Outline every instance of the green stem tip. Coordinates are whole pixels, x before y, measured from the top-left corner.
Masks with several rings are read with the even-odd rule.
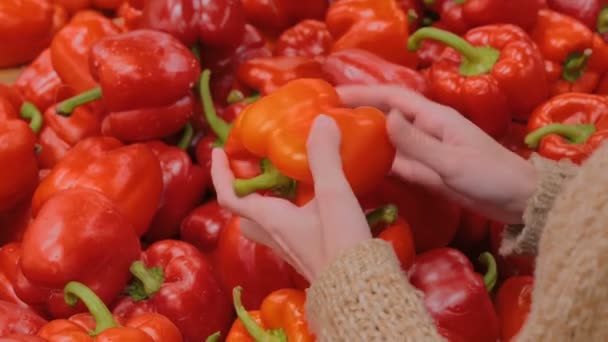
[[[485,252],[480,255],[478,259],[480,263],[486,266],[486,272],[483,277],[484,284],[485,284],[488,292],[491,292],[494,288],[496,284],[497,280],[497,266],[496,261],[492,254],[488,252]]]
[[[380,223],[383,223],[388,225],[392,224],[396,221],[398,214],[398,207],[392,204],[389,204],[378,208],[366,214],[366,218],[369,226],[373,227]]]
[[[539,128],[527,135],[524,141],[527,146],[532,149],[538,148],[542,139],[548,135],[553,134],[557,134],[563,137],[573,144],[582,144],[586,142],[593,133],[597,130],[594,124],[568,124],[554,123]]]
[[[210,85],[211,70],[205,69],[201,75],[199,83],[199,90],[204,112],[205,118],[210,127],[217,137],[219,143],[223,146],[227,140],[230,132],[231,126],[217,115],[211,94]]]
[[[219,341],[219,340],[221,336],[221,332],[217,332],[209,336],[205,341],[206,342],[215,342]]]
[[[43,117],[41,113],[35,105],[30,102],[24,102],[20,110],[20,114],[22,118],[30,120],[30,126],[34,133],[37,134],[39,133],[42,127],[43,123]]]
[[[604,6],[600,11],[597,20],[597,32],[600,33],[607,33],[608,31],[608,6]]]
[[[432,27],[423,27],[410,36],[408,43],[408,49],[412,51],[418,50],[425,39],[429,39],[436,40],[458,51],[462,56],[462,61],[459,70],[462,75],[467,76],[474,76],[488,73],[494,67],[500,56],[500,51],[488,46],[482,46],[478,47],[474,46],[459,36],[450,32]]]
[[[189,148],[192,141],[194,135],[194,131],[192,126],[190,123],[186,123],[186,125],[184,126],[182,135],[177,145],[179,148],[185,151]]]
[[[272,330],[266,331],[252,318],[242,304],[241,299],[242,288],[238,286],[233,289],[233,301],[236,312],[239,319],[251,337],[257,342],[287,342],[287,337],[285,333],[282,329]]]
[[[64,300],[68,305],[73,306],[77,304],[78,300],[83,302],[93,317],[96,323],[96,327],[94,331],[89,331],[90,335],[94,336],[98,335],[107,329],[120,326],[118,324],[107,307],[103,302],[93,291],[83,284],[78,282],[72,281],[67,284],[64,289]]]
[[[145,265],[142,261],[134,261],[130,267],[130,271],[135,278],[133,282],[129,287],[128,292],[131,297],[136,301],[144,300],[149,298],[159,291],[164,281],[164,273],[162,269],[158,267],[148,268]]]
[[[566,60],[563,67],[562,72],[562,78],[570,82],[576,82],[584,73],[587,68],[589,60],[592,54],[592,49],[587,49],[582,53],[575,52],[569,55]]]
[[[260,165],[262,170],[261,174],[255,177],[247,179],[235,179],[233,184],[234,190],[238,197],[242,197],[260,190],[273,190],[285,197],[292,198],[295,194],[295,189],[296,185],[294,180],[282,174],[268,159],[262,160]]]
[[[98,100],[102,98],[102,91],[101,87],[97,87],[90,90],[77,95],[71,98],[65,100],[58,105],[56,109],[57,113],[64,116],[70,116],[73,111],[79,106]]]

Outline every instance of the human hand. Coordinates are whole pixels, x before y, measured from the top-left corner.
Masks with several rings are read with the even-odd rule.
[[[284,199],[253,194],[240,198],[235,193],[233,187],[234,176],[230,169],[226,154],[220,149],[213,149],[211,173],[219,204],[242,217],[241,224],[242,233],[248,238],[271,248],[311,282],[329,263],[343,251],[372,236],[363,211],[344,176],[340,154],[340,130],[331,118],[321,115],[315,120],[308,139],[307,148],[309,163],[314,183],[315,198],[305,206],[299,207]]]
[[[432,189],[440,191],[464,206],[477,211],[492,219],[507,223],[521,223],[527,200],[533,195],[536,185],[536,171],[530,163],[502,146],[455,110],[432,101],[412,91],[394,86],[340,86],[337,90],[345,104],[351,106],[373,106],[388,112],[387,127],[390,138],[397,149],[397,155],[391,171],[406,181],[417,183]]]

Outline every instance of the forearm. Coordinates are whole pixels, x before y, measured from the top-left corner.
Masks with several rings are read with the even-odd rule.
[[[307,294],[307,315],[310,325],[320,341],[364,341],[377,340],[400,341],[443,341],[420,298],[421,294],[409,283],[405,274],[402,270],[391,246],[386,242],[379,240],[369,240],[344,253],[327,268],[313,283]]]
[[[517,341],[596,341],[605,340],[608,335],[608,327],[603,320],[608,312],[608,292],[605,287],[608,282],[608,270],[605,266],[608,261],[608,174],[608,146],[604,146],[593,155],[580,169],[578,173],[564,188],[556,200],[547,218],[545,227],[539,245],[531,313]]]

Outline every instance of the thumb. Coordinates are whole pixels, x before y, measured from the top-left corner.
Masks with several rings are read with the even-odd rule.
[[[387,129],[389,137],[396,148],[399,154],[408,159],[416,161],[428,167],[441,175],[446,171],[447,165],[447,160],[452,159],[450,155],[449,146],[445,146],[440,141],[417,128],[404,118],[402,114],[396,110],[392,110],[389,114],[387,120]]]

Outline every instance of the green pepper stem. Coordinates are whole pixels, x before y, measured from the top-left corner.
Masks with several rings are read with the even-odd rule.
[[[58,105],[56,109],[57,113],[64,116],[70,116],[73,111],[79,106],[98,100],[102,97],[102,91],[101,87],[97,87],[85,92],[79,94],[71,98],[65,100]]]
[[[597,20],[597,32],[600,33],[607,33],[608,31],[608,6],[604,6],[600,11]]]
[[[207,342],[217,342],[221,336],[221,332],[217,332],[207,337],[208,338],[204,341]]]
[[[137,280],[143,285],[143,289],[145,294],[148,298],[150,297],[160,290],[164,280],[164,276],[162,272],[159,268],[154,268],[148,269],[142,261],[136,261],[131,264],[130,271]]]
[[[421,46],[423,40],[428,39],[436,40],[443,43],[459,52],[463,56],[459,71],[463,76],[472,76],[485,74],[491,71],[500,56],[500,51],[488,46],[480,47],[476,47],[457,35],[447,31],[431,27],[425,27],[416,31],[408,40],[408,49],[412,51],[418,50]]]
[[[29,102],[24,102],[20,110],[20,114],[22,118],[30,120],[30,126],[34,133],[37,134],[39,133],[42,127],[43,123],[43,116],[35,105]]]
[[[437,0],[423,0],[423,4],[429,6],[434,5],[436,1]]]
[[[210,89],[210,80],[211,72],[209,69],[205,69],[202,73],[200,78],[199,89],[201,99],[203,106],[206,121],[207,121],[210,127],[217,137],[222,146],[225,144],[228,138],[231,127],[228,123],[219,117],[216,112]]]
[[[392,224],[396,221],[398,212],[398,208],[393,204],[390,204],[377,208],[365,215],[369,226],[373,227],[380,223],[388,224]]]
[[[457,4],[462,5],[466,3],[466,0],[453,0],[453,2]]]
[[[408,23],[413,23],[417,21],[419,17],[415,10],[411,8],[407,11],[407,15]]]
[[[536,149],[544,137],[551,134],[557,134],[567,139],[570,143],[577,144],[584,144],[592,134],[597,130],[594,124],[569,124],[553,123],[537,129],[526,136],[524,142],[529,148]]]
[[[245,104],[250,104],[256,102],[261,96],[261,94],[256,92],[248,97],[245,97],[243,93],[239,90],[235,89],[232,89],[227,98],[227,103],[229,104],[233,104],[241,102]]]
[[[182,135],[177,145],[179,148],[185,151],[189,148],[193,138],[194,132],[192,125],[190,123],[186,123],[184,127]]]
[[[99,297],[90,289],[82,283],[71,281],[64,287],[64,299],[67,304],[71,306],[75,306],[79,300],[83,302],[93,317],[96,323],[95,330],[88,333],[94,336],[98,335],[107,329],[120,326],[118,324],[107,307]]]
[[[287,337],[282,329],[266,331],[251,317],[242,304],[241,297],[242,288],[238,286],[233,289],[233,301],[236,312],[239,319],[251,337],[257,342],[287,342]]]
[[[573,53],[568,56],[564,64],[562,72],[562,78],[570,82],[576,82],[584,73],[588,65],[588,62],[592,54],[592,49],[587,49],[582,53]]]
[[[274,190],[286,197],[292,197],[295,192],[295,181],[292,179],[282,174],[268,159],[263,159],[261,165],[262,173],[255,177],[247,179],[235,179],[233,185],[236,195],[242,197],[260,190]]]
[[[496,261],[492,254],[488,252],[484,252],[478,257],[479,262],[483,264],[487,268],[486,272],[483,277],[483,280],[486,286],[488,292],[491,292],[495,286],[497,281],[497,266]]]

